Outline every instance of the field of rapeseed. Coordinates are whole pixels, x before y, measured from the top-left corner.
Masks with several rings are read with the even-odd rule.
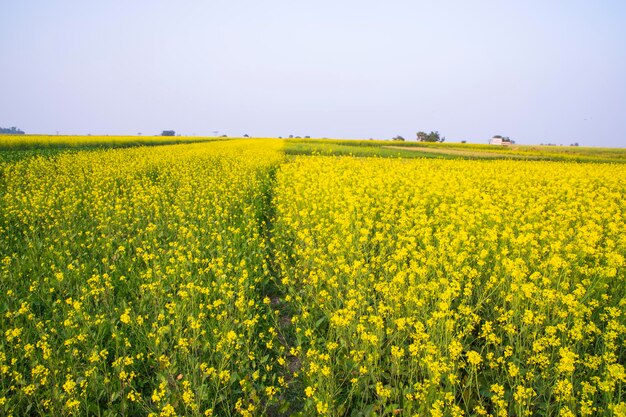
[[[296,340],[291,352],[301,363],[306,414],[342,415],[520,416],[525,415],[624,415],[626,411],[626,275],[624,271],[626,248],[626,169],[623,165],[559,164],[549,162],[409,160],[301,157],[282,168],[277,179],[275,239],[282,244],[277,253],[282,269],[282,286],[296,312],[291,319]]]
[[[1,262],[0,297],[0,415],[226,415],[251,411],[263,415],[263,407],[271,405],[278,381],[273,358],[267,354],[274,338],[267,325],[268,309],[261,296],[268,277],[264,236],[260,229],[268,175],[281,156],[279,141],[229,142],[61,154],[51,158],[33,157],[2,166],[0,210]]]
[[[390,159],[343,156],[285,156],[284,141],[258,139],[120,149],[25,154],[0,160],[0,411],[0,415],[256,416],[315,415],[342,416],[419,416],[626,415],[626,213],[626,165],[512,160]]]
[[[416,158],[463,159],[499,159],[559,161],[566,162],[587,162],[626,163],[626,149],[620,148],[609,148],[566,146],[540,146],[526,145],[496,146],[484,144],[449,142],[439,143],[410,141],[402,142],[383,140],[349,140],[305,139],[287,139],[285,150],[286,154],[304,155],[333,155],[372,156]]]
[[[61,148],[65,149],[104,148],[123,147],[144,146],[163,145],[181,143],[208,142],[223,139],[214,137],[204,137],[144,136],[100,136],[96,135],[92,136],[38,135],[0,135],[0,150],[7,151],[29,149],[56,149]]]

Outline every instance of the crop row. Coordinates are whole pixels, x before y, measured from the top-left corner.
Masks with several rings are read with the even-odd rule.
[[[300,360],[307,414],[330,412],[335,415],[568,415],[624,415],[626,395],[626,285],[625,281],[626,223],[624,200],[626,172],[622,166],[582,165],[511,161],[453,161],[302,157],[283,167],[277,179],[275,237],[283,246],[276,251],[282,270],[282,287],[296,312],[291,319],[295,341],[292,352]]]
[[[0,297],[0,408],[5,414],[68,415],[224,415],[247,409],[260,411],[271,403],[278,383],[273,357],[268,356],[273,337],[269,330],[267,307],[261,295],[269,279],[264,236],[259,227],[268,173],[280,157],[278,141],[258,143],[230,142],[62,154],[49,158],[34,157],[3,166],[0,227],[1,268]]]

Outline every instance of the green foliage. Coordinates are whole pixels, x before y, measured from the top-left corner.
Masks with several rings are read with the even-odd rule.
[[[418,151],[403,149],[396,147],[390,147],[388,141],[382,142],[386,147],[376,145],[374,141],[328,141],[322,140],[306,142],[304,141],[290,141],[285,141],[285,154],[290,155],[314,155],[337,156],[373,157],[394,158],[439,158],[448,159],[456,157],[443,154],[439,154],[431,152],[427,149]]]
[[[426,132],[421,131],[416,134],[417,136],[417,140],[420,142],[443,142],[445,141],[445,137],[441,137],[438,131],[431,131],[430,133],[426,133]]]

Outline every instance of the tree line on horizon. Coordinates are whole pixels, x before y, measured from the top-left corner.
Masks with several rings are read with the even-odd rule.
[[[0,134],[24,134],[26,133],[22,130],[15,127],[8,128],[4,128],[0,127]]]
[[[416,133],[418,143],[419,142],[444,142],[446,137],[441,137],[438,131],[432,131],[428,133],[421,131]],[[405,141],[404,137],[399,135],[391,139],[397,141]]]

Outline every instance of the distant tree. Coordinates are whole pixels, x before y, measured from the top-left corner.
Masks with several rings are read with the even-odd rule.
[[[243,137],[247,138],[250,136],[248,134],[244,134]]]
[[[393,141],[405,141],[405,140],[402,136],[398,135],[398,136],[392,138]]]
[[[431,132],[427,134],[426,132],[421,131],[416,134],[417,136],[417,140],[421,142],[443,142],[445,141],[445,137],[441,137],[438,131],[431,131]]]
[[[461,143],[464,143],[462,144],[466,143],[466,140],[462,140]]]
[[[25,134],[25,132],[15,127],[10,127],[12,128],[0,128],[0,134],[11,134],[16,135],[21,134]]]
[[[175,136],[175,131],[173,130],[163,130],[161,136]]]
[[[579,145],[579,143],[578,142],[574,142],[574,143],[569,146],[571,146],[578,147]]]

